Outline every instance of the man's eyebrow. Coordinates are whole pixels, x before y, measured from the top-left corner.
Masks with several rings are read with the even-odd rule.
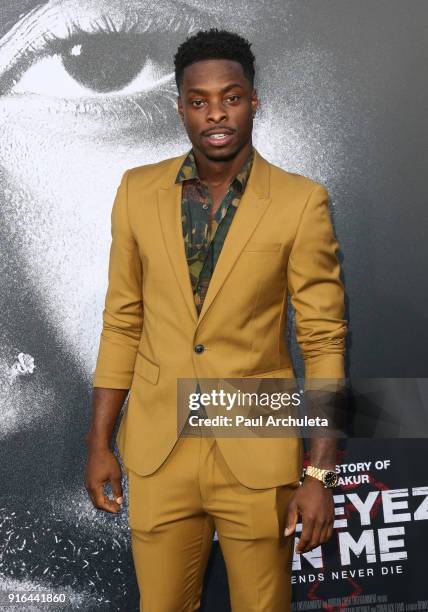
[[[232,83],[227,85],[220,90],[222,93],[232,88],[234,88],[238,87],[242,89],[243,89],[243,85],[239,83]],[[189,89],[187,93],[196,93],[203,94],[207,93],[207,90],[202,88],[197,88],[193,87]]]

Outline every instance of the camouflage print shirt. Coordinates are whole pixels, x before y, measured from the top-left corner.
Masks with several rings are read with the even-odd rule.
[[[212,204],[211,197],[207,186],[199,178],[192,148],[182,163],[176,178],[175,183],[183,182],[181,212],[183,236],[190,277],[197,311],[200,314],[210,280],[230,226],[247,182],[254,157],[254,147],[238,173],[231,182],[227,192],[210,223]]]

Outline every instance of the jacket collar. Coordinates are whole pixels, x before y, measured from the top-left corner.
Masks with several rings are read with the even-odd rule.
[[[270,163],[265,159],[261,155],[255,147],[253,147],[254,157],[250,174],[248,178],[248,185],[254,192],[262,197],[269,197],[269,171]],[[175,183],[178,173],[190,151],[178,156],[169,159],[162,176],[161,183],[161,188],[171,188]]]
[[[178,171],[175,181],[175,183],[181,183],[190,180],[199,180],[199,176],[193,149],[191,149],[187,154]],[[252,147],[250,153],[239,171],[233,179],[232,178],[231,184],[235,186],[242,193],[245,189],[246,184],[248,180],[254,156],[254,147]]]

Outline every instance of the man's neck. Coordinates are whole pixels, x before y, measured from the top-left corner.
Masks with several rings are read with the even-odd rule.
[[[226,161],[215,161],[207,158],[194,147],[193,151],[200,180],[213,187],[220,186],[230,181],[240,170],[251,152],[253,146],[251,139],[237,154],[233,159]]]

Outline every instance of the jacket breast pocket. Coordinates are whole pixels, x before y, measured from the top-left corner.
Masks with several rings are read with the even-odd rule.
[[[146,356],[139,352],[137,352],[137,356],[135,362],[134,368],[134,372],[146,380],[153,384],[157,384],[159,375],[159,366],[147,358]]]
[[[245,252],[251,251],[262,252],[260,251],[271,252],[277,252],[281,249],[282,243],[278,242],[269,242],[253,241],[249,241],[246,245],[244,249]]]

